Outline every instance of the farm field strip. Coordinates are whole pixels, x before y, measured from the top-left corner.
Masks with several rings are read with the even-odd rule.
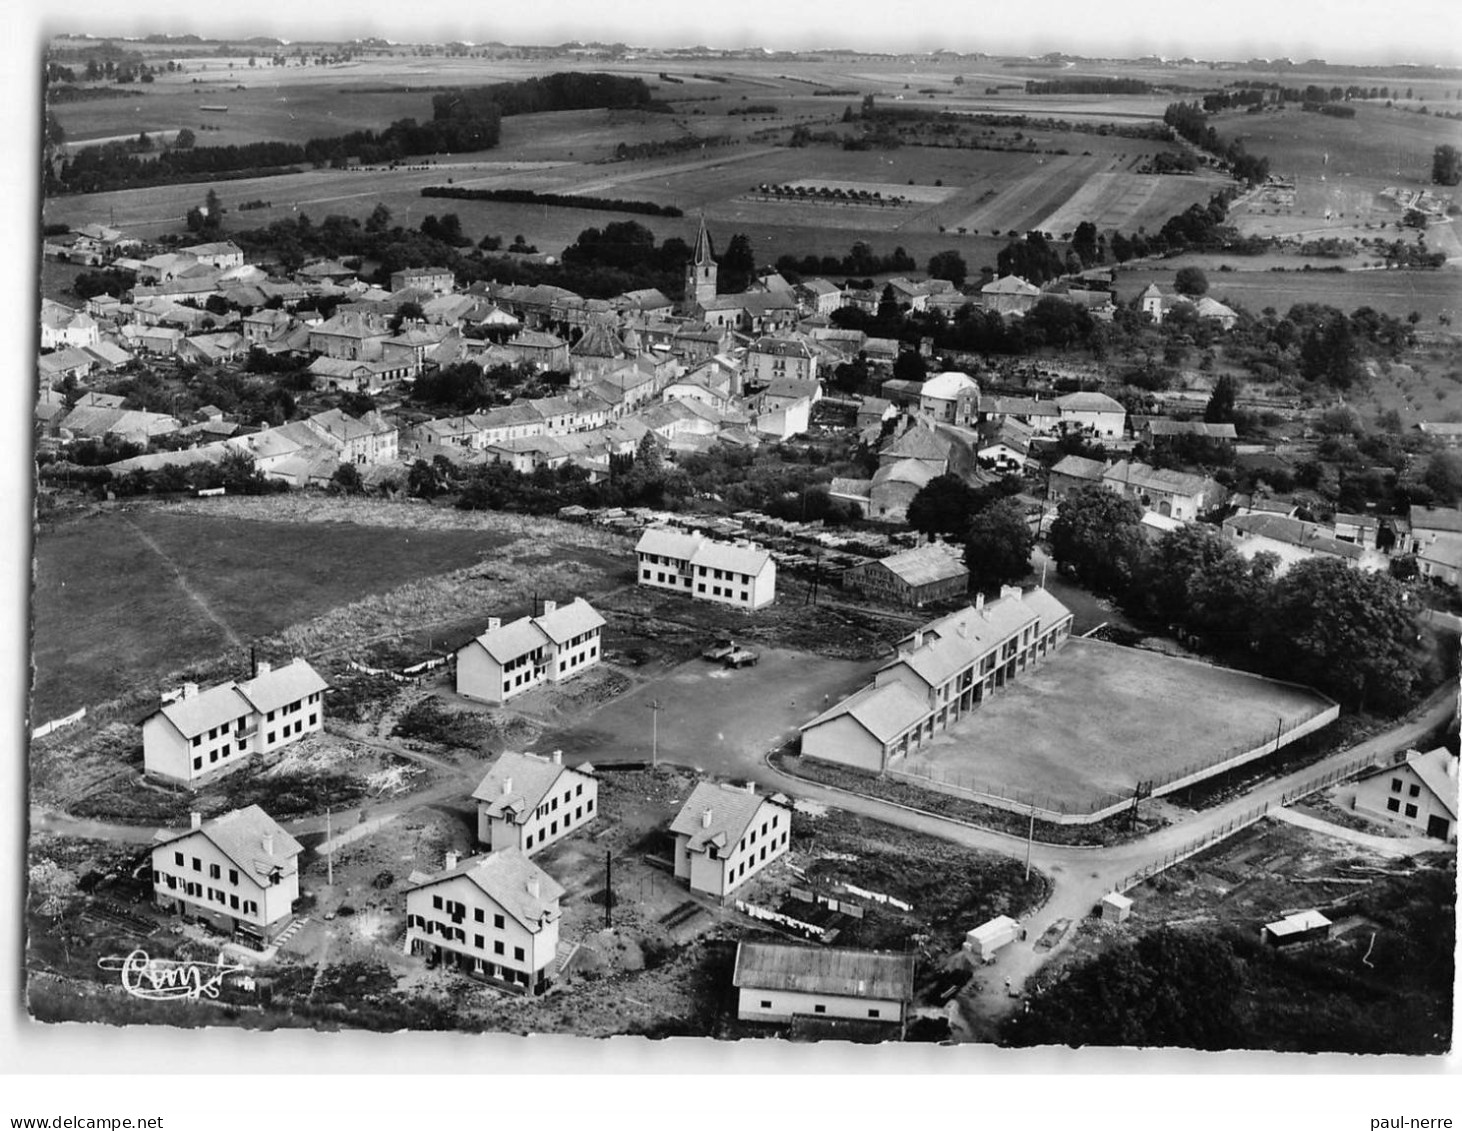
[[[1120,172],[1095,173],[1072,197],[1034,227],[1056,236],[1072,231],[1084,220],[1090,220],[1101,232],[1111,229],[1131,231],[1148,224],[1160,224],[1192,204],[1204,202],[1226,181],[1216,177],[1186,177]]]
[[[910,202],[925,203],[940,203],[958,191],[955,187],[949,187],[841,180],[830,180],[815,178],[803,178],[789,183],[791,186],[815,190],[840,188],[849,191],[877,192],[886,197],[905,196]]]
[[[1086,181],[1092,163],[1099,159],[1067,156],[1038,159],[1037,166],[996,190],[994,198],[980,205],[952,225],[982,231],[991,229],[1024,231],[1033,226],[1035,220],[1058,208]]]

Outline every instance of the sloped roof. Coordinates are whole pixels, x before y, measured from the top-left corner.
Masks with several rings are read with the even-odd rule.
[[[1201,476],[1168,469],[1154,468],[1145,464],[1123,460],[1109,468],[1102,479],[1119,482],[1144,489],[1187,495],[1196,497],[1204,494],[1208,491],[1211,481]]]
[[[881,467],[875,473],[872,481],[875,486],[891,481],[906,483],[922,487],[935,477],[935,473],[921,459],[905,458]]]
[[[561,644],[575,637],[605,625],[606,621],[584,598],[578,597],[573,601],[533,619],[538,628],[555,643]]]
[[[258,711],[267,713],[302,699],[308,695],[325,690],[330,686],[305,659],[295,659],[290,663],[260,674],[252,679],[238,682],[238,689]]]
[[[869,685],[843,700],[801,727],[802,732],[846,716],[850,717],[882,744],[887,744],[928,716],[929,706],[926,700],[901,682],[895,680],[881,685]]]
[[[199,829],[175,830],[160,830],[154,840],[154,847],[162,847],[197,833],[204,835],[231,861],[261,886],[269,886],[274,871],[286,869],[302,851],[301,844],[257,805],[251,805],[202,823]],[[265,851],[265,837],[272,838],[269,852]]]
[[[456,867],[432,875],[410,886],[407,890],[419,890],[458,876],[465,876],[507,913],[528,930],[535,933],[542,928],[545,918],[552,912],[564,893],[564,888],[517,849],[509,849],[460,861]],[[535,881],[539,893],[535,896],[528,886]]]
[[[231,681],[201,691],[195,695],[163,705],[154,715],[160,713],[177,729],[182,736],[189,739],[249,714],[251,705],[241,694],[236,684]]]
[[[1064,412],[1096,412],[1111,413],[1118,412],[1125,413],[1125,407],[1113,398],[1101,392],[1087,391],[1089,392],[1076,392],[1057,398],[1055,403]]]
[[[475,641],[499,664],[505,664],[548,644],[548,638],[529,617],[523,617],[478,636]]]
[[[952,400],[965,393],[972,391],[978,392],[979,387],[977,382],[966,374],[958,371],[946,371],[924,381],[920,390],[921,396],[937,399]]]
[[[575,774],[579,772],[536,754],[505,751],[490,766],[487,773],[471,795],[473,799],[486,803],[489,817],[502,818],[510,810],[513,815],[513,823],[524,825],[565,773]]]
[[[1328,530],[1316,524],[1278,514],[1255,513],[1236,516],[1226,520],[1223,527],[1243,534],[1260,536],[1354,561],[1364,557],[1365,551],[1359,545],[1338,539]]]
[[[617,335],[608,325],[602,322],[595,322],[590,325],[576,344],[571,348],[570,353],[576,357],[588,357],[618,359],[627,357],[627,351]]]
[[[1462,511],[1455,508],[1411,506],[1409,516],[1413,531],[1426,530],[1453,533],[1462,533]]]
[[[811,946],[803,946],[743,941],[738,947],[732,982],[738,988],[791,992],[905,1002],[912,1001],[914,988],[914,958],[912,953],[889,953]]]
[[[697,785],[672,822],[670,833],[689,836],[687,851],[700,851],[712,843],[719,849],[736,844],[756,820],[763,806],[778,804],[765,796],[739,787],[711,782],[702,782]],[[709,825],[705,824],[704,814],[708,809],[711,813]]]
[[[1181,421],[1164,418],[1150,418],[1144,422],[1143,428],[1154,436],[1193,435],[1232,440],[1237,438],[1236,427],[1231,423],[1210,423],[1202,421]]]
[[[636,554],[647,553],[688,561],[693,557],[702,540],[698,536],[660,527],[650,527],[644,531],[636,545]]]
[[[1073,455],[1065,456],[1053,466],[1052,473],[1099,483],[1106,471],[1108,465],[1101,461]]]
[[[761,573],[771,559],[769,551],[746,546],[703,538],[690,560],[694,566],[726,570],[735,573],[755,576]]]
[[[1022,594],[1023,604],[1038,617],[1039,632],[1043,634],[1062,621],[1072,617],[1072,611],[1048,591],[1042,588],[1036,588]]]
[[[950,453],[950,442],[929,428],[921,426],[909,429],[902,435],[890,440],[880,452],[880,456],[892,459],[909,459],[939,461],[947,461]]]
[[[1040,289],[1020,277],[1012,275],[1006,275],[980,288],[984,294],[1005,294],[1028,295],[1036,296],[1040,294]]]
[[[968,570],[958,558],[940,546],[933,543],[903,551],[883,559],[877,563],[911,586],[918,586],[968,575]]]

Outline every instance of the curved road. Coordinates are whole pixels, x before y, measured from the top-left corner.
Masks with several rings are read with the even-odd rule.
[[[1026,921],[1027,939],[1004,947],[991,975],[979,976],[978,1009],[984,1020],[995,1021],[1015,1003],[1003,992],[1006,978],[1018,989],[1061,949],[1074,932],[1068,929],[1061,943],[1046,951],[1036,951],[1035,944],[1050,927],[1064,919],[1074,926],[1087,915],[1102,897],[1138,869],[1163,861],[1170,853],[1208,835],[1260,805],[1280,806],[1285,793],[1358,759],[1381,760],[1412,745],[1450,717],[1457,708],[1457,694],[1445,685],[1430,697],[1410,718],[1355,746],[1337,752],[1298,771],[1264,783],[1232,801],[1189,815],[1145,837],[1110,847],[1066,846],[1037,842],[1030,846],[1030,865],[1046,873],[1052,882],[1049,897]],[[972,848],[1024,859],[1028,843],[1022,838],[791,776],[762,761],[754,776],[761,785]],[[156,828],[83,819],[31,806],[31,828],[54,834],[134,844],[150,843]],[[460,796],[471,771],[465,767],[428,790],[332,815],[334,827],[341,830],[368,818],[376,820]],[[324,832],[326,819],[316,816],[281,823],[294,834]]]

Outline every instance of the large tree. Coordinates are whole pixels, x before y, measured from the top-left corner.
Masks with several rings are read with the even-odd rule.
[[[1125,595],[1141,570],[1148,548],[1141,528],[1142,508],[1135,502],[1103,487],[1093,485],[1082,488],[1062,501],[1050,533],[1052,552],[1062,569],[1072,573],[1087,587],[1096,592],[1120,597]]]
[[[731,237],[723,254],[718,261],[717,288],[721,293],[735,294],[745,292],[756,278],[756,265],[750,239],[744,233],[736,233]]]
[[[1209,288],[1209,284],[1205,274],[1200,267],[1193,266],[1186,266],[1179,269],[1176,273],[1174,281],[1174,288],[1180,294],[1195,297],[1205,294]]]
[[[970,521],[965,543],[964,559],[970,574],[970,583],[975,589],[988,590],[1020,581],[1030,571],[1030,557],[1035,540],[1020,503],[1015,498],[1005,498],[984,508]]]
[[[1432,177],[1433,182],[1441,185],[1454,186],[1462,182],[1462,155],[1456,147],[1447,144],[1436,147],[1433,160]]]
[[[1161,535],[1145,562],[1145,583],[1140,591],[1148,612],[1167,623],[1179,625],[1232,646],[1247,646],[1257,626],[1257,615],[1264,605],[1278,560],[1272,554],[1260,553],[1251,562],[1238,553],[1214,527],[1192,522]]]
[[[1292,679],[1318,687],[1348,706],[1396,711],[1409,706],[1423,671],[1416,606],[1407,590],[1388,574],[1363,572],[1340,559],[1325,557],[1299,562],[1275,585],[1265,611],[1260,636],[1261,654],[1270,668]]]
[[[906,514],[909,525],[929,537],[942,536],[953,539],[962,539],[977,508],[977,494],[958,475],[946,474],[933,479],[918,491],[909,504]]]
[[[934,254],[929,261],[927,271],[931,278],[947,280],[958,288],[964,285],[968,272],[967,264],[957,250],[946,250]]]
[[[1206,405],[1203,418],[1206,423],[1230,423],[1234,421],[1238,384],[1236,379],[1229,374],[1220,376]]]

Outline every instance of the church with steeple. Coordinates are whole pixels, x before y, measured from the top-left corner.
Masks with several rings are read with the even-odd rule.
[[[691,260],[685,268],[684,305],[690,311],[702,309],[715,299],[717,292],[717,266],[712,253],[710,238],[702,214]]]

